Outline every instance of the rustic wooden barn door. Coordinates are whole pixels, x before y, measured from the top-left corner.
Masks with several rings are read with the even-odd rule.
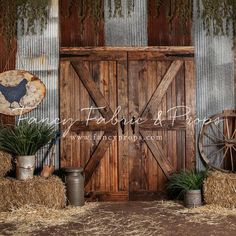
[[[129,104],[129,119],[133,119],[136,122],[130,130],[129,136],[134,134],[137,138],[129,142],[129,195],[130,199],[141,199],[154,198],[164,190],[166,181],[174,171],[194,167],[194,124],[187,119],[193,118],[194,114],[195,101],[194,96],[194,67],[193,60],[182,55],[173,55],[161,57],[160,52],[128,52],[128,58]],[[184,115],[188,112],[188,116]]]
[[[61,118],[64,123],[61,127],[65,135],[61,143],[61,167],[70,166],[82,166],[85,170],[85,183],[87,192],[94,192],[104,199],[128,199],[127,174],[126,172],[127,166],[123,159],[123,151],[119,148],[122,143],[118,137],[121,132],[119,128],[120,123],[114,119],[118,105],[122,106],[127,103],[127,68],[127,53],[116,51],[111,52],[101,51],[93,51],[89,51],[77,52],[64,55],[61,61],[61,113]],[[122,114],[126,116],[127,109],[123,108]]]
[[[61,118],[64,123],[61,127],[65,134],[70,131],[61,141],[61,166],[81,166],[85,168],[86,191],[91,192],[101,199],[106,200],[119,200],[155,198],[163,191],[166,180],[174,171],[193,166],[194,154],[194,124],[186,125],[186,118],[183,114],[187,112],[189,117],[194,115],[194,65],[189,50],[182,52],[181,57],[176,54],[176,50],[165,49],[159,50],[146,48],[145,50],[125,49],[120,50],[99,48],[95,49],[62,49],[61,70]],[[68,119],[76,121],[72,124]],[[192,109],[188,112],[186,106]]]

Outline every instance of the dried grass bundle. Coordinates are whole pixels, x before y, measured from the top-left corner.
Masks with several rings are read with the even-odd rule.
[[[65,187],[62,181],[57,177],[54,176],[47,179],[40,177],[35,177],[32,179],[24,181],[20,181],[12,178],[0,179],[0,211],[6,211],[18,208],[26,205],[37,206],[45,206],[49,208],[59,209],[64,208],[66,204]]]
[[[0,151],[0,178],[5,177],[5,176],[12,168],[12,156],[9,154],[5,152]]]
[[[205,202],[208,204],[212,204],[217,205],[223,207],[231,208],[235,208],[236,206],[236,174],[230,173],[224,173],[217,171],[211,173],[204,183],[204,194]]]

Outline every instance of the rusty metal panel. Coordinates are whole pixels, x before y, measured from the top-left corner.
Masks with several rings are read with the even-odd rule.
[[[129,17],[128,12],[126,5],[128,0],[122,0],[122,13],[123,17],[118,16],[116,17],[110,17],[110,14],[108,4],[108,0],[105,0],[104,8],[105,20],[105,45],[108,46],[146,46],[148,41],[147,32],[147,1],[141,0],[136,0],[134,6],[134,10]],[[114,3],[112,0],[112,5]],[[114,5],[112,6],[114,10]]]
[[[171,25],[169,22],[169,20],[166,13],[166,7],[165,5],[161,7],[160,11],[158,16],[157,17],[156,0],[148,0],[148,45],[151,46],[187,46],[192,45],[191,30],[191,23],[190,19],[184,27],[181,21],[176,16],[173,20]]]
[[[96,22],[96,27],[94,25],[92,17],[86,17],[83,21],[83,25],[78,15],[78,10],[76,7],[72,7],[70,14],[68,16],[68,8],[69,0],[60,0],[60,46],[65,47],[71,47],[94,46],[104,46],[104,22],[102,18],[99,22]]]
[[[195,0],[194,11],[194,18],[193,39],[195,47],[196,76],[197,82],[197,105],[196,103],[197,111],[197,118],[203,120],[203,119],[215,114],[220,113],[225,109],[231,109],[235,108],[234,74],[234,59],[232,29],[229,36],[214,36],[208,35],[204,29],[202,20],[197,17],[196,1]],[[203,164],[199,155],[197,155],[197,168],[200,169],[204,168]],[[196,140],[198,137],[202,122],[200,122],[196,128]]]
[[[30,72],[40,78],[46,86],[46,96],[44,100],[36,109],[29,113],[23,117],[34,117],[38,119],[49,118],[50,121],[53,121],[59,117],[59,91],[58,84],[59,54],[59,17],[58,0],[51,0],[50,11],[48,23],[46,28],[42,34],[38,32],[34,35],[27,36],[23,35],[22,37],[21,27],[18,27],[17,45],[16,66],[17,69],[22,69]],[[38,153],[37,157],[37,167],[39,167],[42,161],[45,149]],[[56,164],[58,168],[59,162],[59,158],[57,158]],[[58,151],[57,153],[56,157],[59,157]]]
[[[8,70],[12,70],[15,69],[16,51],[16,41],[14,40],[10,46],[10,49],[8,50],[6,43],[4,39],[0,37],[0,73]],[[8,116],[1,114],[0,115],[0,122],[4,123],[5,124],[14,124],[15,120],[16,119],[12,116]]]

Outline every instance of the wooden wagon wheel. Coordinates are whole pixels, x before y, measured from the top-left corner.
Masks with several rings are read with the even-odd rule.
[[[200,132],[198,143],[200,153],[203,159],[208,166],[215,169],[226,172],[232,171],[236,171],[236,110],[227,110],[220,114],[215,115],[206,120],[203,125]]]

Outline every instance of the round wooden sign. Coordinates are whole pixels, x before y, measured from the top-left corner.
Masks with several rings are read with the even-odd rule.
[[[32,110],[38,106],[41,102],[45,96],[46,92],[46,88],[42,81],[33,75],[26,71],[18,70],[10,70],[12,71],[7,71],[0,74],[0,113],[7,115],[14,116],[24,114]]]

